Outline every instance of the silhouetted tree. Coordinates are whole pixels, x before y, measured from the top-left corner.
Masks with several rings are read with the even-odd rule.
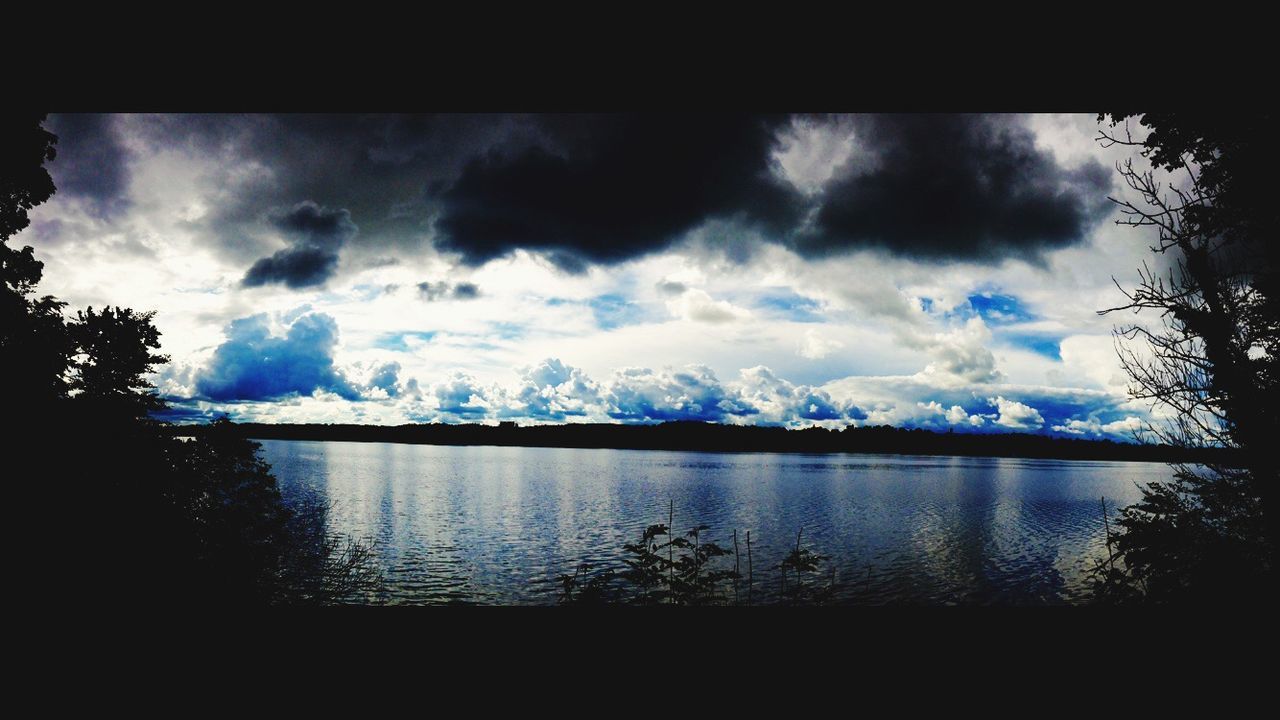
[[[1254,599],[1270,596],[1272,535],[1266,523],[1277,474],[1276,454],[1267,446],[1280,426],[1278,302],[1275,251],[1277,204],[1269,191],[1277,157],[1274,120],[1267,115],[1204,115],[1177,113],[1115,113],[1098,117],[1111,122],[1098,138],[1104,144],[1136,147],[1152,167],[1141,170],[1130,159],[1116,166],[1124,182],[1142,199],[1138,202],[1115,200],[1125,215],[1120,224],[1156,228],[1157,242],[1152,248],[1164,265],[1158,270],[1144,263],[1137,288],[1125,292],[1129,302],[1102,313],[1156,311],[1163,326],[1156,332],[1134,323],[1116,328],[1118,353],[1131,382],[1130,394],[1166,412],[1167,418],[1149,427],[1164,442],[1183,447],[1225,447],[1237,450],[1232,464],[1176,465],[1174,482],[1148,485],[1140,502],[1123,510],[1108,541],[1109,559],[1100,569],[1097,587],[1101,599],[1164,602]],[[1135,120],[1148,130],[1144,138],[1134,139],[1129,124]]]
[[[107,307],[97,314],[92,307],[77,313],[77,318],[68,327],[77,353],[72,359],[69,390],[83,412],[92,407],[95,414],[105,414],[145,421],[151,413],[165,407],[147,378],[160,365],[168,362],[168,356],[152,353],[160,348],[160,334],[153,324],[154,312],[136,313],[132,309]]]
[[[66,396],[65,374],[71,353],[71,342],[65,331],[61,310],[66,305],[50,296],[33,297],[42,275],[43,263],[35,259],[32,248],[27,246],[20,250],[9,247],[8,239],[29,225],[28,211],[49,198],[54,191],[53,181],[42,164],[54,158],[56,138],[40,126],[44,115],[7,112],[0,115],[0,280],[0,368],[8,382],[7,395],[13,406],[38,413]]]
[[[0,143],[0,238],[7,239],[28,226],[29,222],[27,211],[49,199],[56,189],[44,163],[55,158],[57,137],[41,126],[47,114],[18,112],[10,110],[0,115],[0,129],[4,139]]]
[[[343,601],[368,601],[381,582],[369,548],[350,539],[331,536],[324,521],[328,506],[314,498],[304,498],[300,505],[286,506],[268,464],[258,456],[259,445],[235,434],[228,419],[221,418],[197,438],[174,444],[172,456],[175,473],[163,489],[166,501],[161,504],[175,525],[164,535],[172,541],[180,539],[178,576],[166,578],[167,593],[182,593],[181,601],[225,604],[320,604]]]
[[[50,296],[33,298],[44,269],[29,246],[19,251],[8,247],[7,239],[30,224],[27,211],[51,197],[55,187],[42,163],[53,158],[56,138],[39,126],[44,116],[5,113],[0,130],[0,349],[13,435],[2,458],[8,471],[26,470],[20,478],[20,510],[49,520],[41,535],[55,535],[55,557],[32,568],[41,592],[55,587],[56,600],[155,605],[309,603],[367,600],[381,581],[368,546],[328,534],[323,503],[286,505],[268,465],[258,457],[258,445],[229,430],[225,421],[190,442],[175,438],[151,414],[166,407],[147,377],[169,358],[157,353],[161,339],[151,314],[124,308],[85,309],[69,320],[62,311],[66,304]]]

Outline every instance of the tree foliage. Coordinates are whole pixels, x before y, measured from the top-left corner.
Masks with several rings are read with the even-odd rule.
[[[82,404],[92,403],[105,406],[118,406],[118,411],[144,421],[150,412],[165,408],[147,377],[169,360],[168,356],[151,352],[160,348],[160,334],[153,324],[154,312],[137,313],[127,308],[114,308],[107,306],[99,314],[91,307],[77,313],[76,320],[68,326],[77,353],[72,359],[72,372],[68,383],[69,389]]]
[[[85,598],[97,604],[218,604],[327,603],[369,598],[380,582],[369,546],[328,533],[323,503],[286,504],[268,465],[258,457],[258,445],[226,430],[226,420],[190,442],[172,436],[151,414],[166,407],[148,378],[169,358],[157,352],[161,346],[154,313],[111,306],[64,315],[65,303],[51,296],[35,297],[44,268],[29,245],[18,251],[8,246],[9,237],[31,224],[27,212],[52,196],[55,187],[42,163],[53,158],[56,138],[39,126],[43,117],[6,114],[0,141],[0,362],[10,390],[10,413],[17,431],[3,456],[7,466],[28,471],[22,479],[24,509],[55,509],[62,521],[38,529],[61,540],[59,560],[37,569],[65,597]]]
[[[1125,292],[1127,303],[1101,312],[1156,313],[1160,326],[1154,330],[1138,322],[1117,327],[1117,349],[1134,397],[1149,401],[1166,418],[1149,428],[1161,440],[1184,448],[1223,447],[1235,449],[1236,464],[1175,465],[1174,482],[1144,487],[1142,501],[1121,511],[1115,534],[1108,532],[1108,560],[1099,567],[1097,590],[1103,600],[1182,602],[1235,598],[1269,592],[1273,540],[1265,521],[1277,476],[1276,454],[1266,447],[1280,425],[1279,378],[1280,334],[1274,236],[1277,228],[1277,205],[1266,190],[1277,159],[1272,117],[1153,113],[1116,113],[1099,116],[1110,123],[1098,138],[1104,146],[1134,146],[1151,167],[1136,167],[1131,159],[1116,166],[1121,177],[1139,200],[1114,200],[1122,211],[1121,224],[1155,229],[1157,269],[1144,262],[1136,288]],[[1131,134],[1135,121],[1148,132],[1139,140]]]
[[[4,139],[0,144],[0,239],[6,240],[29,225],[28,211],[49,199],[55,191],[54,183],[43,163],[54,160],[57,137],[41,126],[46,115],[7,111],[0,117],[0,131]]]
[[[49,198],[54,190],[53,182],[43,164],[55,156],[56,137],[41,127],[42,115],[4,113],[0,122],[0,281],[0,368],[11,381],[12,400],[17,407],[38,408],[64,397],[67,390],[64,376],[70,359],[72,344],[64,329],[62,309],[66,304],[50,296],[34,298],[36,286],[42,277],[43,263],[36,259],[32,248],[13,249],[7,243],[8,239],[29,225],[28,211]]]

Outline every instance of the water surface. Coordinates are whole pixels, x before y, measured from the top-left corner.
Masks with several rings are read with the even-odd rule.
[[[737,528],[745,573],[745,533],[751,531],[755,598],[766,600],[778,590],[780,575],[774,568],[794,543],[801,527],[805,546],[832,558],[839,600],[858,603],[963,604],[1054,604],[1080,602],[1087,584],[1086,571],[1105,551],[1100,497],[1113,509],[1140,498],[1136,484],[1169,479],[1169,467],[1153,463],[837,454],[824,455],[450,446],[267,440],[262,446],[287,498],[316,493],[331,502],[330,530],[375,542],[388,584],[383,600],[390,603],[554,604],[556,576],[581,562],[618,563],[623,543],[637,541],[645,526],[667,520],[668,502],[674,500],[676,529],[708,524],[704,537],[730,547]]]

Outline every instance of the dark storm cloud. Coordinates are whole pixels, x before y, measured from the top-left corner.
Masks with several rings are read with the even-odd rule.
[[[142,142],[155,149],[185,148],[226,160],[225,168],[206,178],[217,198],[210,213],[196,222],[196,229],[210,234],[220,252],[240,263],[263,252],[261,233],[264,213],[274,207],[288,207],[308,199],[322,206],[346,208],[361,230],[360,243],[350,248],[371,262],[385,262],[390,253],[422,249],[430,236],[432,215],[438,208],[425,197],[428,185],[452,182],[468,159],[497,143],[520,145],[537,129],[517,116],[473,115],[398,116],[342,114],[325,115],[289,114],[281,115],[165,115],[134,118],[132,125]]]
[[[137,118],[133,124],[141,139],[155,148],[187,147],[236,160],[216,187],[221,197],[200,224],[218,238],[220,251],[239,257],[262,251],[256,236],[263,210],[309,199],[323,206],[347,208],[361,229],[361,242],[352,249],[417,249],[434,233],[438,248],[458,253],[465,264],[477,265],[521,247],[538,252],[566,271],[581,272],[591,263],[614,263],[658,250],[709,218],[735,217],[781,233],[799,217],[801,199],[772,173],[770,152],[785,117],[680,115],[468,115],[400,116],[350,115],[218,116],[185,115]],[[263,172],[242,172],[260,166]]]
[[[227,340],[216,349],[208,366],[199,371],[196,377],[196,389],[201,396],[215,401],[270,400],[291,396],[310,395],[317,390],[328,391],[350,400],[360,399],[360,394],[334,365],[333,355],[338,339],[338,328],[333,317],[320,313],[307,313],[293,320],[284,337],[272,336],[266,313],[232,321],[226,330]]]
[[[116,127],[117,117],[101,114],[53,114],[46,120],[45,127],[58,136],[55,159],[48,165],[59,195],[72,195],[88,200],[92,212],[103,219],[111,217],[128,208],[127,192],[129,181],[128,164],[129,154]]]
[[[878,246],[896,254],[923,259],[962,259],[993,261],[1012,256],[1035,260],[1044,251],[1076,243],[1108,210],[1106,195],[1111,185],[1110,173],[1094,159],[1070,171],[1060,166],[1050,152],[1036,148],[1034,135],[1021,117],[980,115],[871,115],[854,117],[856,150],[842,175],[825,188],[814,231],[797,236],[794,247],[805,255],[817,256],[864,246]]]
[[[66,183],[95,198],[120,198],[129,178],[117,131],[124,128],[139,147],[199,151],[216,165],[201,176],[210,211],[190,223],[220,254],[244,265],[260,259],[247,281],[315,284],[336,270],[335,253],[303,244],[271,256],[271,210],[309,201],[326,208],[345,208],[361,234],[342,251],[354,268],[375,265],[434,245],[473,267],[521,248],[540,254],[567,272],[582,272],[594,264],[613,264],[662,250],[694,229],[728,228],[709,242],[730,249],[746,235],[786,244],[809,258],[874,246],[902,255],[926,260],[1028,258],[1079,241],[1104,210],[1110,174],[1096,162],[1067,170],[1036,145],[1022,117],[958,115],[858,116],[844,119],[855,131],[857,152],[820,193],[806,195],[779,178],[773,155],[790,123],[786,116],[730,115],[421,115],[136,115],[110,123],[94,116],[62,120],[66,146],[95,148],[67,153]]]
[[[783,119],[741,115],[548,117],[539,119],[550,142],[507,153],[498,148],[469,162],[456,182],[439,192],[444,208],[437,226],[442,232],[440,247],[460,252],[465,263],[476,265],[521,248],[551,253],[549,257],[564,269],[579,270],[582,262],[615,263],[661,249],[710,218],[738,217],[780,232],[799,218],[799,198],[771,173],[770,152]]]
[[[290,246],[255,262],[247,272],[242,281],[243,286],[253,287],[271,283],[283,283],[292,289],[320,285],[335,272],[339,258],[339,251],[345,243],[357,234],[358,229],[351,219],[349,211],[325,209],[307,200],[287,211],[275,214],[272,221],[276,228],[290,240]]]

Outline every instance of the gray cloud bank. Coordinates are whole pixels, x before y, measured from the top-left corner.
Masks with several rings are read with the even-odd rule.
[[[802,118],[809,125],[851,127],[853,152],[816,187],[788,183],[778,165],[779,139],[797,120],[786,115],[704,114],[610,115],[286,115],[53,116],[48,123],[60,136],[58,158],[50,169],[62,193],[83,199],[105,216],[127,206],[132,157],[144,152],[179,151],[199,155],[216,166],[205,179],[212,210],[192,223],[222,253],[246,264],[245,284],[310,287],[333,275],[340,253],[353,249],[384,255],[434,246],[472,267],[524,248],[573,273],[594,264],[613,264],[663,250],[704,226],[740,228],[814,258],[868,247],[932,262],[1030,259],[1081,240],[1103,215],[1110,174],[1096,161],[1066,169],[1037,144],[1023,117],[998,115],[868,115]],[[286,235],[290,245],[263,258],[271,232]]]

